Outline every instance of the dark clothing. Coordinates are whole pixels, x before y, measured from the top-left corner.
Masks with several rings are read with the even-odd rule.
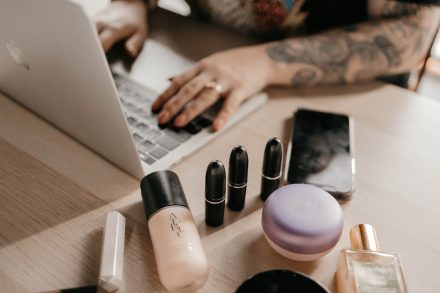
[[[306,0],[301,10],[308,13],[308,16],[305,20],[305,26],[310,33],[314,33],[333,28],[346,25],[350,25],[368,20],[368,4],[366,0]]]

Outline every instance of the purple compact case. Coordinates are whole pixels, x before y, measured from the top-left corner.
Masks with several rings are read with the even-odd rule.
[[[291,184],[280,188],[273,192],[266,201],[263,209],[262,218],[262,225],[264,234],[270,246],[282,255],[290,259],[300,261],[310,261],[318,259],[328,253],[337,243],[341,235],[343,228],[343,214],[339,204],[330,194],[323,190],[312,185],[302,184]]]

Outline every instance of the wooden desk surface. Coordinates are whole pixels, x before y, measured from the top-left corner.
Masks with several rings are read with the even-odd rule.
[[[400,252],[410,292],[438,292],[437,277],[440,267],[440,231],[437,225],[440,219],[440,184],[438,178],[440,171],[440,104],[393,86],[375,83],[339,87],[303,90],[283,89],[269,89],[270,100],[266,105],[199,151],[171,169],[179,174],[197,224],[210,265],[209,280],[200,292],[233,292],[244,279],[261,271],[278,268],[295,270],[309,274],[334,291],[334,278],[339,251],[349,246],[347,234],[350,227],[358,223],[371,223],[376,227],[383,251]],[[103,227],[106,213],[112,210],[120,210],[127,218],[123,292],[164,292],[159,282],[137,181],[6,97],[0,96],[0,292],[32,292],[97,283]],[[262,203],[258,198],[263,151],[267,139],[276,136],[287,142],[290,116],[299,107],[346,113],[353,116],[355,121],[356,179],[357,189],[351,200],[343,205],[345,224],[342,238],[331,253],[318,261],[307,263],[290,261],[275,253],[264,240],[260,224]],[[227,166],[230,149],[237,144],[243,145],[249,150],[250,166],[246,208],[240,213],[226,212],[225,225],[215,229],[204,226],[204,173],[209,160],[220,159]],[[161,41],[161,32],[152,35]]]

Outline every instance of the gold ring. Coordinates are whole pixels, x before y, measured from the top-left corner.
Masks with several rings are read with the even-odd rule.
[[[223,90],[222,86],[216,82],[212,80],[213,81],[210,81],[205,84],[205,88],[213,89],[219,93],[220,94],[222,94]]]

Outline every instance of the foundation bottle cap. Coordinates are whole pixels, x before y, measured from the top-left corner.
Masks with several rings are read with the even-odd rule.
[[[375,230],[373,226],[369,224],[358,224],[360,225],[353,226],[350,230],[350,239],[351,245],[353,249],[358,249],[372,251],[378,251],[380,250],[378,241]]]
[[[177,174],[168,170],[164,170],[151,173],[143,178],[140,184],[141,191],[146,215],[148,220],[154,213],[169,206],[182,206],[188,208],[188,204],[186,200],[184,192]]]

